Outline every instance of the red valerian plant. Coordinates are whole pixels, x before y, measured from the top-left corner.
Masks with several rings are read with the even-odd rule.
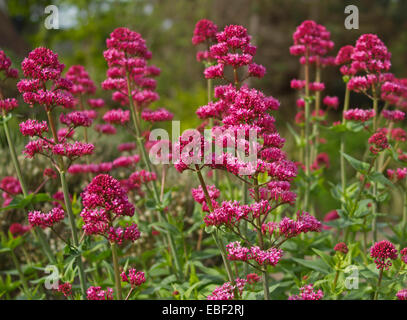
[[[197,108],[196,115],[201,121],[197,129],[189,129],[171,139],[163,136],[156,142],[157,130],[162,122],[176,120],[176,115],[160,105],[156,79],[161,70],[150,63],[152,55],[144,38],[137,32],[124,27],[113,30],[106,41],[107,49],[102,53],[108,68],[101,88],[112,92],[110,101],[97,96],[98,84],[93,81],[85,66],[75,65],[66,68],[54,51],[42,47],[32,50],[21,64],[22,76],[16,86],[21,95],[20,100],[6,96],[5,82],[12,83],[19,73],[5,53],[0,50],[0,119],[14,169],[0,178],[1,209],[0,253],[7,253],[15,269],[6,271],[3,281],[5,298],[31,299],[48,298],[101,300],[149,298],[228,300],[257,299],[317,300],[324,299],[406,299],[407,171],[406,132],[404,128],[407,106],[407,81],[391,73],[391,53],[378,35],[364,33],[351,45],[344,45],[333,57],[334,44],[328,28],[309,19],[293,29],[293,45],[289,50],[304,71],[299,79],[292,79],[289,86],[296,91],[297,115],[292,117],[298,129],[287,126],[295,139],[283,135],[279,100],[253,87],[254,79],[268,76],[265,66],[258,63],[257,48],[245,27],[238,25],[219,27],[208,19],[197,21],[191,41],[198,48],[197,59],[202,65],[208,93],[207,102]],[[343,100],[332,94],[324,76],[326,67],[338,68],[346,91]],[[51,290],[41,284],[49,279],[41,275],[50,265],[58,268],[58,281]],[[20,155],[26,170],[21,169],[12,130],[14,124],[25,142]],[[323,219],[319,200],[334,198]],[[354,290],[349,270],[356,266],[359,290]],[[363,142],[353,156],[349,141],[356,138]],[[354,104],[350,96],[362,95],[368,103]],[[31,107],[28,118],[21,115],[23,103]],[[188,175],[197,176],[197,185],[187,185]],[[401,201],[403,209],[399,224],[396,204]],[[125,132],[127,140],[119,141]],[[113,148],[105,148],[113,140]]]

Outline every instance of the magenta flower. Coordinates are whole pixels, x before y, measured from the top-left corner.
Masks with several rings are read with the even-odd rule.
[[[130,121],[130,111],[126,110],[118,109],[114,109],[105,113],[104,117],[103,115],[103,120],[107,122],[107,123],[114,124],[124,125],[128,122]]]
[[[123,282],[126,282],[130,284],[132,288],[134,288],[141,285],[146,281],[144,272],[140,271],[135,270],[137,269],[132,268],[128,270],[127,273],[123,271],[120,276]]]
[[[87,294],[87,299],[90,300],[113,300],[113,289],[109,288],[105,289],[107,290],[102,290],[102,288],[100,287],[96,287],[92,286],[88,288],[86,292]]]
[[[49,212],[47,213],[43,213],[39,211],[30,211],[28,214],[28,220],[31,226],[36,227],[34,226],[39,226],[43,228],[50,227],[51,227],[55,224],[58,223],[64,219],[64,212],[65,211],[60,208],[54,208]]]
[[[288,300],[320,300],[322,299],[324,295],[323,291],[319,289],[317,292],[314,291],[313,284],[310,284],[300,288],[300,294],[298,295],[294,295],[289,297]]]
[[[394,245],[390,242],[386,240],[381,240],[383,241],[377,242],[370,248],[370,254],[371,258],[375,258],[374,262],[376,263],[377,269],[384,269],[384,267],[387,271],[392,264],[391,260],[395,260],[398,256],[397,251]]]
[[[235,285],[233,285],[229,282],[224,283],[222,286],[216,288],[212,293],[212,294],[207,297],[208,300],[234,300],[235,296],[235,288],[241,296],[244,288],[248,280],[244,279],[237,278],[236,280],[235,278]]]
[[[73,84],[71,89],[71,93],[75,95],[88,94],[94,94],[96,90],[96,87],[94,83],[90,78],[88,73],[83,66],[79,65],[72,65],[68,70],[66,74],[66,79],[70,80]]]

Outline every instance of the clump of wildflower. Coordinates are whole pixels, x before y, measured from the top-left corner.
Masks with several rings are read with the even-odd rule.
[[[279,226],[280,234],[287,238],[294,237],[301,233],[314,232],[320,232],[322,227],[321,222],[307,212],[302,212],[298,211],[297,214],[297,219],[293,220],[287,217],[284,218],[280,221]]]
[[[395,170],[391,169],[387,169],[387,175],[390,180],[399,181],[404,179],[407,175],[407,168],[398,168]]]
[[[94,126],[95,131],[96,131],[100,133],[109,135],[113,135],[117,133],[117,129],[113,126],[109,124],[98,124]]]
[[[64,219],[64,214],[65,216],[64,210],[60,208],[53,208],[52,210],[47,213],[43,213],[40,211],[30,211],[28,214],[28,220],[31,226],[35,227],[36,226],[43,227],[41,228],[51,227],[55,224],[58,223]]]
[[[125,216],[133,217],[135,208],[129,201],[125,189],[123,189],[119,181],[106,174],[100,174],[94,178],[82,194],[83,209],[81,215],[85,224],[83,228],[86,234],[91,235],[102,235],[110,241],[122,244],[126,239],[133,242],[140,237],[140,233],[135,222],[125,227],[114,226],[114,222],[120,217]]]
[[[405,117],[405,113],[401,111],[397,110],[383,110],[382,113],[382,115],[384,118],[394,122],[398,122],[403,121]]]
[[[401,289],[403,290],[399,290],[396,295],[396,296],[398,300],[407,300],[407,289]]]
[[[384,131],[380,129],[378,129],[376,133],[375,133],[368,139],[368,143],[372,146],[369,147],[370,152],[376,155],[382,151],[388,148],[389,148],[388,140]]]
[[[18,223],[14,223],[10,225],[9,230],[13,237],[22,236],[31,230],[31,226],[21,225],[23,224]]]
[[[115,124],[124,125],[129,122],[130,118],[130,111],[126,110],[118,109],[114,109],[106,112],[103,118],[104,121],[111,124]]]
[[[90,300],[113,300],[113,289],[109,288],[105,289],[107,290],[102,290],[102,288],[98,286],[97,287],[93,286],[92,286],[88,288],[86,292],[87,294],[87,299]]]
[[[343,115],[346,120],[350,120],[363,122],[367,121],[375,116],[376,113],[375,112],[373,109],[369,110],[365,110],[356,108],[355,109],[351,109],[347,111],[344,111]]]
[[[377,242],[370,248],[370,254],[371,258],[375,258],[374,262],[376,263],[377,269],[384,269],[384,267],[387,271],[392,264],[391,260],[395,260],[398,256],[397,251],[394,245],[390,242],[386,240],[381,240],[383,241]]]
[[[339,100],[338,97],[334,96],[325,96],[323,99],[323,104],[330,108],[337,109],[339,104]]]
[[[120,276],[123,282],[126,282],[130,284],[132,288],[136,287],[141,285],[146,281],[144,272],[140,271],[135,270],[137,269],[132,268],[128,270],[127,273],[123,271]]]
[[[340,242],[336,244],[334,248],[334,251],[344,253],[342,254],[347,254],[349,250],[346,244],[347,243],[341,242]]]
[[[314,291],[313,284],[308,284],[310,285],[304,285],[306,286],[300,288],[300,294],[298,295],[294,295],[289,297],[288,300],[320,300],[323,298],[324,294],[322,290],[320,289],[316,292]]]
[[[6,56],[5,52],[2,50],[0,50],[0,74],[5,76],[5,78],[17,78],[18,76],[18,70],[13,68],[11,68],[12,62],[10,58]]]
[[[3,191],[2,196],[4,200],[3,205],[4,207],[8,205],[12,201],[13,197],[14,196],[22,193],[22,189],[19,180],[14,177],[10,176],[5,176],[0,182],[0,190],[2,190]]]
[[[72,294],[72,284],[68,282],[61,284],[59,284],[57,291],[61,293],[66,297],[71,296]]]
[[[96,87],[94,83],[90,78],[88,73],[82,65],[72,65],[68,70],[66,74],[66,79],[70,80],[73,84],[71,89],[71,93],[75,95],[90,94],[94,94],[96,90]]]
[[[233,285],[229,282],[224,283],[222,286],[216,288],[212,293],[212,294],[207,297],[208,300],[233,300],[235,297],[235,291],[237,291],[241,297],[243,290],[248,280],[244,279],[237,278],[235,281],[235,285]]]
[[[169,121],[173,119],[174,115],[170,112],[163,108],[162,108],[155,110],[145,109],[141,114],[141,118],[146,121],[155,123],[153,122]]]
[[[406,264],[407,264],[407,247],[401,250],[400,251],[401,260]]]

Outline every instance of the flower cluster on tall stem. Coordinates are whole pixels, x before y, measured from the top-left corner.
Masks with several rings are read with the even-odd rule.
[[[27,158],[32,158],[38,154],[47,157],[59,172],[66,210],[68,214],[72,236],[73,246],[77,248],[79,243],[75,217],[72,211],[72,206],[65,174],[72,162],[80,157],[92,154],[95,147],[91,144],[78,141],[68,142],[67,135],[59,138],[53,112],[57,106],[61,106],[67,109],[72,109],[75,105],[73,95],[69,92],[72,88],[72,82],[62,77],[64,66],[58,59],[58,55],[49,49],[41,47],[35,49],[29,53],[28,57],[24,59],[21,65],[25,78],[19,81],[17,87],[26,103],[33,106],[38,105],[43,108],[47,115],[48,122],[40,122],[30,119],[20,124],[20,130],[24,136],[36,137],[25,146],[24,152]],[[75,114],[64,121],[69,127],[68,132],[75,127],[87,125],[90,121],[86,115]],[[86,295],[86,282],[82,259],[79,254],[76,260],[78,268],[82,294]],[[46,136],[47,131],[51,131],[51,137]]]
[[[160,69],[153,65],[148,65],[148,61],[152,56],[146,45],[145,41],[140,34],[127,28],[117,28],[110,35],[106,41],[107,49],[104,53],[104,57],[108,64],[107,78],[102,84],[102,88],[106,90],[113,90],[112,99],[120,103],[124,106],[128,106],[133,124],[134,134],[145,165],[149,172],[154,172],[150,159],[147,153],[142,130],[142,121],[143,117],[147,122],[165,121],[173,118],[168,111],[162,108],[156,111],[148,109],[148,106],[159,99],[159,95],[155,92],[156,86],[156,80],[153,78],[160,74]],[[176,252],[173,236],[167,231],[167,238],[178,277],[182,279],[183,275],[179,261]],[[154,199],[157,204],[161,203],[156,180],[152,182],[152,190]],[[159,212],[158,216],[160,220],[164,219],[163,212]]]
[[[200,187],[193,190],[194,199],[202,205],[202,209],[208,213],[204,218],[205,225],[232,232],[246,245],[242,247],[239,241],[226,245],[226,258],[224,247],[220,249],[229,277],[229,284],[236,292],[235,277],[231,274],[230,265],[226,260],[245,262],[263,273],[264,293],[265,299],[269,299],[268,277],[267,265],[275,266],[283,254],[279,247],[288,239],[302,232],[320,231],[321,225],[318,221],[307,213],[298,213],[298,220],[282,219],[281,230],[268,219],[271,212],[281,205],[294,203],[296,196],[290,189],[290,183],[297,173],[297,169],[294,163],[288,160],[282,149],[285,141],[278,133],[274,124],[276,119],[270,113],[278,109],[279,103],[275,98],[266,96],[261,92],[244,85],[243,81],[249,77],[262,77],[265,73],[265,68],[252,62],[257,48],[250,43],[250,37],[244,27],[236,25],[230,25],[216,35],[217,43],[209,48],[209,52],[217,64],[209,67],[205,70],[205,78],[220,78],[231,83],[215,87],[215,96],[218,100],[201,107],[196,112],[201,119],[214,119],[219,123],[212,128],[209,141],[193,132],[184,132],[175,148],[181,155],[175,159],[175,166],[178,171],[192,170],[198,174]],[[207,186],[201,172],[204,167],[216,170],[221,170],[236,177],[248,186],[253,204],[242,204],[238,201],[228,201],[218,202],[219,192],[215,186]],[[257,235],[256,243],[251,243],[240,227],[243,222],[248,223]],[[226,74],[226,67],[231,67],[231,77]],[[266,181],[259,183],[260,176],[267,176]],[[254,159],[247,158],[252,153]],[[236,156],[231,150],[238,151]],[[218,243],[221,236],[214,240]],[[255,138],[250,140],[253,133]]]

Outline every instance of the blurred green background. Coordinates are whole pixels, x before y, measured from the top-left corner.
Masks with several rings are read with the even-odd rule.
[[[251,85],[281,100],[281,111],[276,115],[279,128],[287,139],[287,152],[294,148],[292,138],[285,123],[293,121],[296,111],[296,94],[290,88],[290,80],[301,76],[298,59],[289,55],[289,48],[292,43],[292,33],[303,20],[312,19],[327,27],[336,46],[331,54],[335,55],[341,46],[354,43],[362,33],[376,33],[386,44],[392,53],[392,72],[399,77],[407,77],[407,0],[364,0],[354,1],[330,0],[131,0],[0,0],[0,47],[14,60],[14,67],[18,67],[26,54],[36,46],[46,46],[56,51],[66,65],[83,64],[99,87],[97,95],[110,101],[110,92],[102,92],[99,83],[104,80],[107,67],[102,54],[106,47],[104,42],[114,28],[123,26],[128,27],[142,34],[153,54],[152,63],[161,68],[162,73],[158,80],[158,91],[162,99],[155,105],[165,107],[175,112],[175,119],[181,120],[182,129],[194,127],[200,123],[195,114],[197,107],[206,103],[206,82],[202,74],[203,66],[195,60],[197,48],[190,43],[195,24],[200,19],[206,18],[214,21],[220,29],[229,24],[241,24],[248,29],[258,47],[255,61],[267,67],[267,74],[262,80],[252,80]],[[337,68],[324,69],[323,78],[327,88],[322,95],[336,95],[343,101],[344,86]],[[328,135],[323,150],[330,153],[332,166],[326,173],[326,179],[338,179],[338,163],[337,158],[338,142],[333,134]],[[344,26],[345,14],[344,9],[349,3],[359,7],[359,30],[346,30]],[[43,24],[47,16],[43,9],[51,3],[59,8],[60,30],[47,30]],[[360,134],[348,140],[349,152],[357,155],[364,150],[359,146],[365,143],[366,135]],[[319,213],[335,208],[335,202],[325,195],[329,192],[321,188]],[[369,102],[360,95],[352,95],[351,107],[364,107]],[[15,87],[11,84],[7,95],[17,95]],[[332,121],[340,116],[341,109],[330,115]]]

